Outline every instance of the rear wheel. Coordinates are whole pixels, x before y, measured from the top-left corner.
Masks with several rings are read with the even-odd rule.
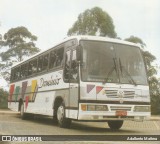
[[[117,120],[115,121],[108,121],[108,126],[113,130],[117,130],[121,128],[123,124],[123,121],[121,120]]]
[[[21,104],[20,111],[21,120],[22,118],[24,120],[26,117],[26,115],[24,111],[24,104]]]
[[[57,113],[57,119],[59,126],[65,128],[69,128],[71,124],[71,119],[66,118],[65,115],[65,107],[63,102],[58,106]]]

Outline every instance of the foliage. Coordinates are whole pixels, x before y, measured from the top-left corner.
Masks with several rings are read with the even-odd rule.
[[[116,37],[116,33],[114,29],[115,28],[113,22],[112,18],[104,11],[101,8],[97,7],[93,7],[95,8],[85,10],[85,11],[78,16],[78,20],[73,24],[72,28],[69,29],[68,33],[69,37],[71,35],[94,35],[105,36],[112,37],[112,38]]]
[[[39,49],[35,47],[35,45],[34,41],[38,40],[36,39],[38,38],[30,33],[27,28],[23,27],[18,27],[16,28],[11,28],[8,32],[4,34],[4,39],[2,47],[3,46],[7,46],[9,47],[5,52],[1,53],[1,56],[3,61],[8,60],[13,57],[17,59],[17,61],[22,61],[24,56],[29,56],[34,54],[40,51],[39,50]]]
[[[8,103],[7,105],[8,99],[8,94],[9,96],[8,92],[7,92],[2,89],[0,89],[0,108],[7,108],[8,106],[7,107]]]
[[[0,40],[1,50],[3,51],[0,55],[3,62],[3,63],[0,64],[0,71],[2,75],[5,79],[5,80],[9,81],[10,74],[8,70],[10,69],[13,64],[13,63],[22,61],[25,57],[28,57],[40,51],[35,45],[35,43],[34,43],[37,39],[37,38],[34,34],[33,36],[29,30],[28,32],[28,29],[22,26],[21,27],[11,28],[8,32],[4,34],[3,38]]]
[[[139,44],[143,47],[147,45],[139,38],[134,36],[129,36],[131,37],[124,39],[127,41],[132,42],[138,44]]]

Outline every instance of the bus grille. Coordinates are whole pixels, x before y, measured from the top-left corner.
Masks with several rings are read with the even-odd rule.
[[[109,98],[119,98],[119,96],[117,94],[118,91],[116,90],[106,90],[106,96]],[[126,98],[133,99],[135,95],[135,91],[124,91],[123,99],[124,98]]]
[[[135,91],[124,91],[124,98],[134,98],[135,94]]]
[[[117,90],[106,90],[106,96],[109,98],[118,98],[117,94]]]
[[[131,111],[131,107],[127,106],[129,107],[117,106],[110,106],[110,110],[113,111],[122,110],[127,111]]]

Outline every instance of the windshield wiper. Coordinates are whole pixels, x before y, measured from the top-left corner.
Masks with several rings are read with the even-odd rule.
[[[113,58],[114,64],[114,65],[108,73],[106,78],[105,79],[104,83],[106,83],[108,80],[110,76],[113,72],[115,69],[117,77],[118,75],[116,63],[116,58]]]
[[[119,57],[119,62],[121,74],[123,73],[123,69],[124,71],[130,79],[135,86],[137,86],[136,82],[135,82],[130,73],[126,70],[124,66],[122,66],[120,58]]]

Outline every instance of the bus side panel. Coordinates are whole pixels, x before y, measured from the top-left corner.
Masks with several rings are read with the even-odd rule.
[[[49,115],[53,115],[53,105],[54,99],[58,96],[62,97],[62,99],[64,99],[66,105],[68,106],[69,85],[68,83],[64,83],[63,80],[62,75],[63,77],[63,70],[58,70],[60,71],[53,72],[39,76],[32,78],[29,79],[24,81],[16,82],[10,85],[10,92],[8,100],[8,107],[13,110],[18,111],[18,105],[21,98],[24,103],[24,111],[28,113],[32,113]],[[16,92],[16,88],[19,87],[20,87],[18,92]],[[16,102],[16,106],[15,104]]]

